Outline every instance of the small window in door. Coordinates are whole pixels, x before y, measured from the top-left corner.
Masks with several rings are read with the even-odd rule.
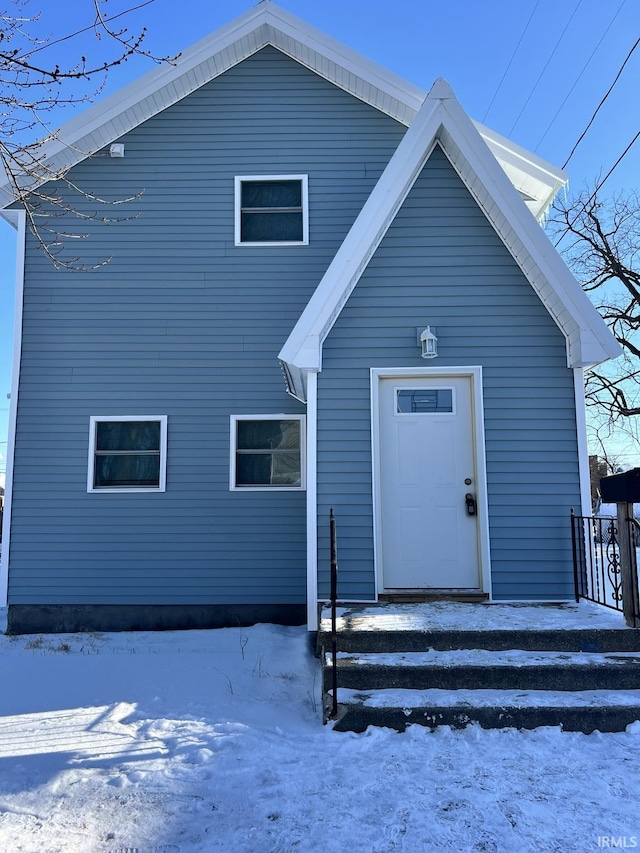
[[[454,412],[454,388],[417,388],[415,389],[396,389],[396,414],[446,414]]]

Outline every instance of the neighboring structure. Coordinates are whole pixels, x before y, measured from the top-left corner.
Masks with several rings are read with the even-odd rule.
[[[25,259],[19,263],[21,319],[14,380],[2,573],[8,589],[9,631],[141,628],[236,624],[262,620],[316,624],[317,602],[328,594],[327,515],[331,505],[338,519],[341,598],[358,602],[396,591],[485,593],[495,600],[562,600],[572,596],[569,507],[589,508],[589,474],[584,425],[582,369],[618,354],[617,344],[537,223],[565,180],[564,174],[467,117],[444,80],[425,94],[266,1],[233,23],[63,127],[46,151],[51,168],[69,168],[73,182],[98,195],[120,200],[144,192],[124,208],[135,216],[106,226],[91,217],[83,225],[90,238],[71,249],[89,267],[110,256],[111,262],[84,273],[53,268],[17,210],[5,214],[16,221]],[[90,215],[93,205],[61,184],[58,191]],[[50,223],[62,232],[74,225],[62,217]]]
[[[600,458],[596,455],[589,455],[589,462],[590,487],[591,501],[591,508],[592,514],[597,514],[601,505],[600,480],[604,477],[608,475],[608,467],[606,461]]]

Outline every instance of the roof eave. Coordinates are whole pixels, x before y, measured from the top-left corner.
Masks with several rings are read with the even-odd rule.
[[[128,86],[100,101],[61,127],[43,147],[43,183],[107,146],[137,126],[269,44],[275,47],[329,81],[407,126],[411,125],[426,95],[424,91],[320,31],[269,1],[264,1],[187,49],[174,64],[162,64]],[[531,199],[528,206],[535,217],[540,218],[559,187],[566,183],[566,175],[493,131],[478,125],[481,134],[518,189]],[[0,189],[0,207],[4,207],[16,200],[12,189],[6,182]]]
[[[321,369],[322,344],[436,143],[440,143],[470,191],[500,236],[565,337],[569,367],[585,367],[618,356],[619,345],[588,298],[542,230],[535,224],[522,200],[456,99],[445,80],[436,82],[415,120],[403,138],[281,351],[279,358],[298,368]]]
[[[278,357],[289,365],[304,369],[321,370],[322,344],[419,173],[430,152],[424,149],[424,139],[435,139],[441,116],[440,100],[431,99],[420,112],[400,143],[371,194],[365,203],[351,229],[335,255]]]

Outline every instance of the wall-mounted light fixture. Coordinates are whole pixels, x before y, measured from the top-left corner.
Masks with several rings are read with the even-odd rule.
[[[123,158],[125,155],[125,147],[123,143],[114,143],[110,145],[109,152],[109,156],[113,158]]]
[[[421,350],[421,354],[422,358],[429,359],[437,357],[437,343],[438,339],[432,331],[430,326],[428,326],[421,331],[420,332],[419,339]]]

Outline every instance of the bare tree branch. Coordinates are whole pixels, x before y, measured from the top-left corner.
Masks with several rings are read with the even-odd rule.
[[[110,209],[139,197],[140,190],[125,198],[106,199],[71,180],[65,170],[55,170],[45,159],[46,146],[57,138],[49,126],[49,117],[58,124],[59,109],[66,106],[75,106],[92,101],[104,88],[109,71],[135,56],[142,56],[155,63],[172,62],[177,58],[158,57],[144,47],[146,27],[131,31],[123,22],[127,16],[151,4],[154,0],[144,0],[112,14],[105,13],[108,0],[86,0],[87,23],[67,34],[40,36],[41,14],[28,14],[29,0],[4,0],[6,8],[0,10],[0,165],[4,174],[4,182],[11,191],[15,200],[25,207],[30,230],[55,266],[71,269],[86,269],[77,256],[70,259],[61,253],[66,240],[85,239],[89,232],[70,230],[66,224],[64,233],[55,226],[63,216],[76,218],[79,222],[97,221],[105,223],[121,221],[137,214],[114,215]],[[76,61],[65,64],[55,58],[56,51],[64,42],[66,50],[83,36],[92,32],[99,44],[102,58],[93,62],[80,52]],[[96,207],[88,212],[87,202]]]
[[[618,194],[604,201],[599,196],[599,185],[592,191],[586,189],[571,201],[560,198],[554,204],[548,225],[570,267],[622,346],[623,355],[614,362],[590,371],[586,379],[586,401],[600,428],[607,424],[621,426],[625,420],[640,414],[640,215],[640,194],[633,192]]]

